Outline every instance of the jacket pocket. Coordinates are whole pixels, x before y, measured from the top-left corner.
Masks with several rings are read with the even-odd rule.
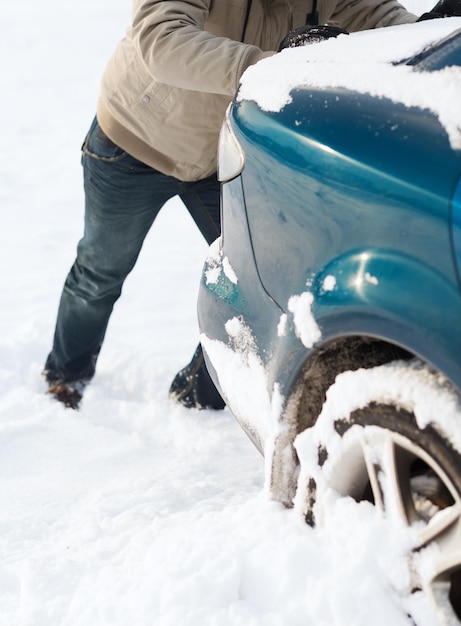
[[[171,116],[175,108],[175,103],[172,96],[173,88],[168,85],[152,81],[147,88],[140,93],[133,102],[131,106],[131,110],[134,118],[136,119],[144,126],[152,124],[153,119],[164,119],[166,115]]]

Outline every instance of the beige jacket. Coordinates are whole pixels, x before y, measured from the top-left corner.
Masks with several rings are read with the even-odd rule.
[[[125,151],[154,168],[184,181],[200,180],[215,172],[218,135],[227,105],[237,90],[241,76],[247,67],[274,53],[285,35],[291,30],[305,24],[307,13],[312,12],[312,0],[253,0],[243,43],[241,40],[248,0],[133,0],[132,24],[125,37],[119,44],[104,73],[97,114],[100,125],[106,134]],[[349,31],[353,31],[415,21],[417,17],[409,13],[394,0],[318,0],[319,24],[336,24]]]

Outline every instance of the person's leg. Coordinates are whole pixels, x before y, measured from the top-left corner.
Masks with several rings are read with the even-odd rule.
[[[181,183],[181,187],[180,196],[193,219],[208,244],[210,244],[219,236],[221,231],[220,218],[220,184],[215,174],[205,179],[194,182]]]
[[[225,408],[225,403],[209,375],[205,363],[201,346],[199,343],[189,364],[176,375],[170,387],[170,398],[182,404],[188,408],[211,408],[217,410]],[[220,235],[220,185],[215,175],[206,179],[192,183],[182,183],[180,196],[205,239],[210,244]]]
[[[123,282],[135,263],[146,235],[160,209],[167,200],[179,192],[178,181],[159,173],[128,155],[106,137],[97,124],[93,123],[83,148],[83,157],[85,193],[85,224],[84,235],[78,245],[77,256],[65,282],[59,307],[52,350],[45,364],[45,377],[51,383],[87,383],[94,374],[96,362],[113,306],[120,294]]]

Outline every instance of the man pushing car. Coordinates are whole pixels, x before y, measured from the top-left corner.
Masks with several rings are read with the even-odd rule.
[[[219,132],[226,108],[237,90],[241,76],[248,67],[286,47],[302,45],[342,33],[413,22],[419,20],[395,0],[149,0],[134,0],[131,25],[110,59],[103,76],[97,111],[82,148],[85,198],[85,222],[75,261],[65,281],[59,306],[52,349],[46,361],[44,372],[49,394],[69,408],[79,408],[85,388],[92,379],[113,307],[120,295],[125,278],[134,267],[145,238],[161,208],[173,196],[179,196],[208,244],[220,235],[219,192],[216,157]],[[199,345],[191,362],[177,374],[170,388],[170,397],[187,407],[221,409],[225,404],[209,377]],[[461,0],[443,0],[420,20],[461,14]]]

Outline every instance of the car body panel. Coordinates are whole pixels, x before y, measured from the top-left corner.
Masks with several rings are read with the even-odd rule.
[[[309,89],[309,107],[300,108],[306,98],[301,94],[278,116],[271,116],[266,124],[270,145],[258,140],[258,152],[247,163],[242,175],[246,202],[252,209],[248,216],[254,251],[263,284],[283,308],[288,299],[300,286],[288,283],[291,276],[299,276],[299,266],[303,265],[306,283],[311,273],[337,255],[363,245],[365,219],[368,247],[386,248],[391,239],[394,247],[427,264],[433,264],[445,274],[453,271],[447,218],[449,207],[447,199],[451,197],[461,169],[461,154],[450,150],[446,136],[435,117],[405,110],[405,123],[397,121],[404,109],[389,102],[393,117],[388,113],[382,100],[351,97],[353,109],[360,109],[361,126],[352,123],[344,113],[349,103],[338,105],[337,97],[344,100],[344,96],[322,91],[314,96]],[[242,103],[233,110],[239,133],[238,138],[244,150],[249,153],[262,112],[252,103]],[[309,128],[302,132],[296,125],[296,115],[309,121]],[[323,135],[319,117],[323,106],[329,106]],[[277,184],[269,186],[263,182],[271,171],[276,171]],[[376,120],[372,126],[367,124],[367,118]],[[366,111],[364,101],[370,105]]]
[[[253,153],[242,174],[246,204],[252,208],[248,215],[253,251],[263,286],[285,312],[291,297],[310,289],[315,295],[315,314],[324,342],[342,332],[361,332],[387,338],[413,351],[438,367],[443,363],[445,372],[457,385],[461,385],[461,371],[455,359],[461,348],[461,329],[454,323],[461,312],[456,266],[453,261],[449,224],[450,199],[461,171],[461,154],[451,149],[446,134],[435,116],[417,109],[411,110],[389,101],[328,90],[309,90],[308,96],[299,91],[281,114],[268,117],[253,103],[243,102],[233,109],[238,140],[246,153]],[[328,276],[333,276],[339,285],[331,292],[325,291],[322,281]],[[276,169],[277,183],[269,187],[263,181]],[[431,342],[431,328],[436,320],[439,340]],[[302,130],[296,119],[301,119],[307,128]],[[265,135],[258,134],[259,126],[265,129]],[[257,141],[258,153],[252,147]]]
[[[456,261],[456,265],[459,284],[461,289],[461,179],[460,177],[452,200],[451,217],[451,229],[453,250]]]
[[[360,367],[360,361],[346,354],[356,340],[383,346],[383,360],[395,354],[417,357],[452,381],[461,392],[461,306],[460,283],[461,253],[461,150],[453,146],[453,137],[435,112],[425,107],[409,106],[394,99],[339,87],[299,84],[291,90],[289,99],[280,110],[265,110],[256,100],[236,98],[229,110],[226,123],[243,156],[234,178],[222,184],[222,234],[205,263],[199,295],[198,312],[202,342],[209,371],[233,413],[260,450],[267,456],[271,488],[277,499],[290,502],[297,468],[292,440],[311,418],[300,418],[298,404],[302,395],[304,412],[319,410],[327,382],[316,379],[316,363],[329,381],[344,367]],[[461,32],[406,60],[395,59],[421,73],[443,71],[444,66],[459,63]],[[254,381],[254,395],[265,399],[258,408],[248,395],[242,399],[245,380],[228,373],[236,355],[248,381]],[[308,380],[312,394],[312,410],[304,404],[310,400],[302,390]],[[346,353],[337,370],[334,358],[343,345]],[[453,73],[442,75],[453,81]]]

